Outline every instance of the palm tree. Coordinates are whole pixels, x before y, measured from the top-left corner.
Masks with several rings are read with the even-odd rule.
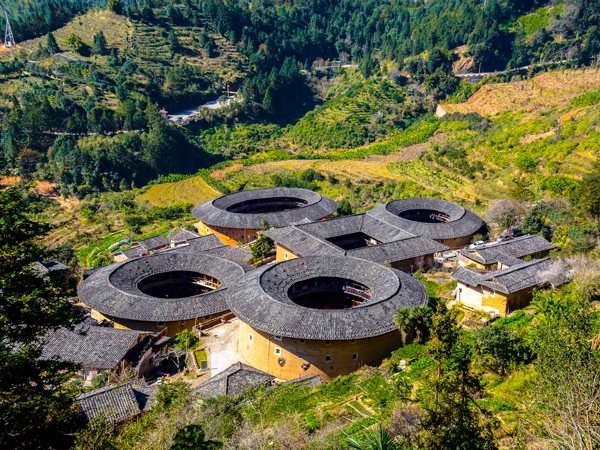
[[[396,316],[395,322],[402,334],[403,345],[407,344],[406,343],[407,335],[408,331],[412,325],[412,319],[411,310],[405,308],[399,310]]]
[[[349,448],[357,450],[396,450],[398,447],[390,433],[380,425],[375,429],[367,429],[365,433],[359,438],[355,438],[353,437],[348,439]]]

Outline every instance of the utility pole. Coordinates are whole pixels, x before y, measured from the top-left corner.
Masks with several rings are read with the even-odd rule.
[[[5,9],[4,12],[6,22],[5,39],[4,44],[4,48],[11,48],[16,47],[16,43],[13,34],[9,21],[8,13]]]

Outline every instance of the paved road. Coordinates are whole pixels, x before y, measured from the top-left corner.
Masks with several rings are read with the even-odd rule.
[[[219,109],[228,105],[233,101],[234,97],[229,97],[223,102],[218,101],[220,100],[215,100],[186,110],[178,113],[173,114],[168,116],[168,122],[181,122],[189,119],[197,115],[199,110],[204,107],[205,107],[211,110],[215,110]]]
[[[209,330],[209,335],[201,339],[208,349],[209,353],[211,377],[216,375],[228,368],[234,364],[241,361],[241,357],[237,350],[239,334],[239,327],[240,323],[239,319],[235,318],[225,324],[219,326]]]

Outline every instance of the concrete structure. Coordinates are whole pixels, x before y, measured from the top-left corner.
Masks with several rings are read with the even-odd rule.
[[[363,259],[339,256],[308,256],[271,265],[248,273],[240,283],[228,290],[227,300],[230,308],[241,321],[238,350],[248,364],[279,379],[289,380],[312,374],[319,375],[324,381],[354,371],[362,365],[376,365],[402,345],[401,335],[394,322],[398,309],[427,305],[428,298],[424,287],[412,277],[400,271]]]
[[[248,243],[256,239],[259,232],[262,228],[265,220],[271,225],[282,227],[307,221],[311,222],[328,218],[337,210],[337,205],[333,200],[311,191],[295,188],[270,188],[242,191],[227,195],[202,203],[192,210],[193,214],[199,221],[196,225],[200,234],[205,235],[213,233],[227,245],[236,246],[240,243]]]
[[[276,260],[281,261],[313,255],[326,255],[351,256],[381,263],[389,263],[391,267],[411,273],[421,269],[431,269],[434,265],[434,254],[445,251],[449,248],[431,239],[415,236],[395,226],[365,214],[359,214],[339,218],[269,230],[265,233],[276,242]]]
[[[401,229],[415,236],[420,236],[435,240],[440,243],[452,248],[463,246],[470,243],[474,234],[478,232],[483,225],[483,221],[479,216],[457,204],[438,199],[426,198],[410,198],[391,201],[386,204],[377,206],[368,212],[367,215]]]
[[[526,235],[508,241],[483,245],[478,246],[472,249],[461,250],[459,258],[460,264],[464,266],[473,264],[476,268],[487,270],[504,269],[523,262],[523,258],[528,257],[535,259],[539,259],[547,257],[549,252],[556,247],[540,235]]]
[[[480,273],[464,268],[460,268],[452,274],[452,278],[458,281],[456,293],[456,300],[459,305],[464,305],[471,308],[505,316],[511,312],[529,306],[533,296],[533,289],[548,285],[559,286],[569,281],[568,273],[555,273],[555,262],[548,258],[528,262],[522,262],[507,269],[498,270],[486,273]]]
[[[246,271],[253,269],[246,264],[223,257],[217,254],[230,247],[222,246],[204,253],[196,252],[200,245],[189,245],[181,248],[164,251],[148,256],[103,267],[94,271],[79,284],[78,293],[80,300],[93,310],[92,315],[97,320],[105,319],[114,322],[116,328],[152,331],[158,332],[167,327],[167,335],[172,336],[183,330],[191,330],[193,326],[208,320],[216,318],[229,310],[225,300],[226,290],[239,281]]]

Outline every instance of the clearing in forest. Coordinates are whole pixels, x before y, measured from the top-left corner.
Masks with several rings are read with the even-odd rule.
[[[193,177],[178,182],[157,184],[149,187],[146,192],[137,197],[139,201],[147,201],[151,206],[162,207],[168,206],[177,203],[191,203],[195,205],[219,196],[222,194],[211,187],[200,177]]]

